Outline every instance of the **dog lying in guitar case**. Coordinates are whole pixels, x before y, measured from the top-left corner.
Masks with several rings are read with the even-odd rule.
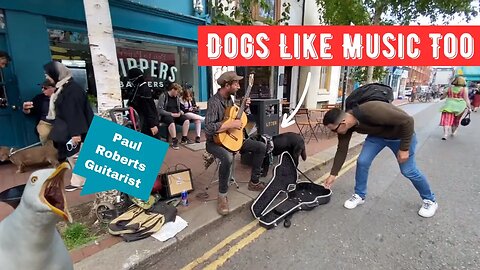
[[[279,164],[274,168],[273,177],[264,190],[260,193],[251,206],[251,211],[254,217],[259,220],[260,224],[268,229],[273,228],[283,221],[285,227],[290,227],[290,221],[291,217],[295,212],[303,210],[311,210],[319,205],[325,204],[329,203],[332,192],[324,187],[313,182],[307,178],[311,182],[298,182],[297,168],[290,154],[285,151],[281,155]]]

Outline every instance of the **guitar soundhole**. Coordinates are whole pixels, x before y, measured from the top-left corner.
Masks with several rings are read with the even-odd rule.
[[[238,138],[233,134],[227,131],[227,135],[231,138],[236,141],[238,141]]]

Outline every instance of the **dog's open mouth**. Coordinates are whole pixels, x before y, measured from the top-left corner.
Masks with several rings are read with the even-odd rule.
[[[66,221],[72,222],[71,214],[69,213],[65,196],[63,184],[63,177],[65,172],[69,167],[68,163],[62,163],[49,177],[45,182],[42,188],[41,197],[42,201],[56,214],[62,217]]]

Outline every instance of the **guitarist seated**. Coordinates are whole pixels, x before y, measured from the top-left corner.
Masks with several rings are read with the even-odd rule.
[[[224,121],[225,113],[226,109],[234,105],[231,95],[234,95],[240,87],[239,82],[243,77],[238,75],[233,71],[223,73],[216,81],[221,87],[217,93],[208,100],[208,105],[205,120],[206,150],[221,161],[219,172],[219,192],[217,210],[220,215],[228,215],[229,209],[227,197],[228,185],[233,158],[233,153],[221,145],[214,142],[214,136],[218,133],[224,132],[233,129],[242,129],[242,120]],[[251,177],[248,185],[248,189],[254,191],[260,191],[265,188],[265,184],[259,181],[262,169],[262,164],[266,151],[266,145],[260,141],[250,140],[244,140],[241,150],[252,152],[253,155]],[[247,108],[250,103],[248,96],[245,102]]]

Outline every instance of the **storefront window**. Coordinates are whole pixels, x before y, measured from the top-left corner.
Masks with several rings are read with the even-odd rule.
[[[119,68],[120,84],[122,91],[122,95],[124,99],[128,98],[127,92],[132,89],[132,85],[127,78],[128,70],[135,67],[140,68],[144,73],[149,86],[153,91],[155,97],[158,97],[162,91],[166,90],[171,83],[175,82],[184,86],[189,84],[193,89],[195,97],[198,101],[199,95],[199,90],[197,56],[197,50],[188,48],[178,47],[125,39],[115,38]],[[67,31],[49,29],[50,43],[50,47],[53,59],[61,61],[71,69],[74,74],[74,78],[86,87],[89,94],[96,96],[95,82],[89,47],[87,34]]]
[[[328,93],[330,91],[329,86],[329,71],[330,67],[321,67],[320,72],[320,77],[319,88]]]
[[[193,49],[141,42],[134,42],[123,39],[116,39],[117,55],[119,62],[122,89],[127,89],[132,86],[128,81],[127,76],[128,70],[134,67],[140,68],[144,73],[150,87],[154,90],[155,96],[158,96],[163,91],[167,89],[171,83],[175,82],[180,84],[184,87],[188,85],[192,87],[197,101],[199,97],[199,91],[197,57],[197,50]]]
[[[250,94],[250,98],[255,99],[269,99],[275,96],[273,85],[273,68],[271,67],[261,66],[263,67],[236,67],[236,73],[245,78],[239,82],[241,87],[236,95],[238,99],[244,96],[248,85],[248,77],[250,73],[254,73],[254,82]]]
[[[71,70],[73,78],[85,89],[90,96],[96,97],[96,89],[92,63],[91,61],[90,52],[88,44],[88,37],[86,33],[49,29],[50,49],[51,50],[52,60],[59,61],[61,62]]]

